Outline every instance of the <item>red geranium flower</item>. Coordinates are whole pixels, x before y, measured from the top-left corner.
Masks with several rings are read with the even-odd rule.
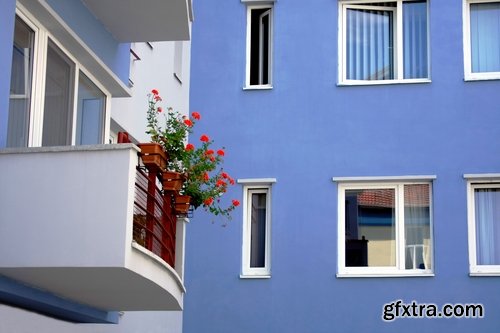
[[[213,203],[213,199],[214,198],[210,197],[205,200],[204,201],[204,205],[209,206]]]
[[[229,175],[227,173],[223,172],[221,174],[222,178],[227,179],[229,178]]]
[[[185,148],[186,151],[193,151],[195,148],[193,144],[189,143],[188,143]]]
[[[192,117],[197,120],[200,120],[201,118],[200,114],[197,112],[192,112]]]
[[[200,141],[205,142],[209,142],[210,140],[208,136],[204,134],[205,135],[203,135],[200,137]]]
[[[236,207],[240,205],[240,202],[237,200],[233,199],[232,202],[232,204]]]
[[[162,101],[162,99],[159,95],[155,95],[154,100],[155,98],[155,101],[159,102],[157,101]]]
[[[206,171],[203,175],[203,180],[207,182],[208,180],[209,182],[209,175]]]
[[[221,149],[217,151],[217,154],[220,156],[224,156],[225,154],[224,150]]]
[[[209,151],[208,149],[205,153],[206,156],[209,156],[214,154],[214,151],[210,149]]]
[[[193,124],[191,120],[189,119],[185,119],[184,122],[184,124],[188,126],[189,127],[193,126]]]
[[[151,93],[154,95],[158,95],[159,93],[157,89],[152,89]]]
[[[235,183],[234,179],[230,178],[229,181],[231,185],[234,185]]]
[[[160,114],[163,110],[162,107],[158,107],[157,110]]]
[[[216,186],[218,187],[223,186],[227,186],[227,183],[224,181],[220,179],[218,181],[217,179]]]

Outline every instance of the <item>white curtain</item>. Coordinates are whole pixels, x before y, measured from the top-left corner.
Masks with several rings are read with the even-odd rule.
[[[398,34],[402,34],[403,44],[403,69],[399,69],[403,74],[403,79],[428,78],[427,1],[418,1],[404,2],[402,12],[397,14],[403,16],[403,32],[397,32],[395,24],[396,20],[396,7],[390,8],[386,7],[396,3],[382,4],[383,8],[377,9],[373,3],[366,8],[347,8],[346,13],[346,79],[351,80],[387,80],[396,79],[395,70],[395,39]]]
[[[406,251],[405,264],[405,269],[430,269],[431,263],[432,243],[430,240],[430,184],[413,184],[404,186],[404,197],[405,205],[404,209],[405,219],[405,247]]]
[[[371,10],[348,8],[347,10],[346,45],[347,69],[347,79],[352,80],[385,80],[394,78],[393,39],[393,12],[384,10]]]
[[[500,234],[500,226],[498,225],[500,222],[500,189],[492,188],[494,189],[475,189],[475,211],[476,233],[476,242],[477,264],[482,265],[496,265],[500,264]]]
[[[472,72],[496,72],[500,71],[500,3],[485,3],[471,4],[470,9],[470,28],[471,50]]]
[[[404,46],[403,50],[404,66],[404,79],[424,78],[428,78],[428,61],[427,38],[427,6],[426,1],[420,1],[416,2],[403,2],[403,40]]]

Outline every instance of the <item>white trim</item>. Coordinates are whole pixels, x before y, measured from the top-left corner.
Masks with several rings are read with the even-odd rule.
[[[500,1],[488,0],[463,0],[462,17],[463,15],[463,45],[464,67],[464,80],[467,81],[490,80],[496,80],[500,79],[500,71],[494,72],[472,72],[471,42],[470,33],[470,5],[480,3],[500,3]]]
[[[468,178],[467,185],[467,215],[469,262],[469,271],[471,276],[500,276],[500,265],[481,265],[477,263],[477,253],[476,251],[477,243],[475,213],[475,201],[474,190],[478,188],[500,188],[500,174],[484,174],[485,178],[481,178],[480,175],[464,175],[464,178]],[[495,180],[492,175],[498,175]]]
[[[240,3],[253,4],[251,3],[260,4],[272,4],[278,1],[276,0],[239,0],[242,2]]]
[[[338,0],[338,60],[337,67],[338,73],[337,82],[337,86],[377,85],[415,83],[431,83],[430,58],[430,40],[429,35],[430,31],[429,24],[429,5],[426,1],[427,9],[427,78],[404,79],[404,64],[403,17],[403,3],[415,0],[378,0],[370,1],[367,5],[367,1],[361,0]],[[393,12],[393,34],[394,40],[393,45],[394,61],[393,65],[394,79],[388,80],[351,80],[347,79],[347,48],[345,47],[347,26],[347,8],[362,9],[373,9]],[[395,3],[396,7],[374,6],[370,5],[374,3],[386,3],[388,2]]]
[[[353,86],[376,85],[385,85],[408,84],[419,84],[432,83],[431,79],[426,78],[424,79],[412,79],[390,80],[346,80],[343,82],[339,82],[338,81],[337,86]]]
[[[251,86],[245,86],[241,89],[246,90],[272,90],[273,88],[273,86],[271,85],[255,85]]]
[[[464,174],[463,177],[465,179],[475,180],[479,180],[482,182],[488,182],[486,181],[492,182],[496,182],[500,181],[500,173],[486,173],[484,174]]]
[[[245,184],[264,185],[269,185],[277,182],[276,178],[249,178],[247,179],[237,179],[237,183],[240,184]]]
[[[339,183],[344,182],[391,182],[424,181],[428,181],[437,179],[436,175],[405,175],[403,176],[373,176],[351,177],[333,177],[332,180]]]
[[[246,183],[243,189],[243,216],[242,239],[242,258],[240,278],[270,278],[271,274],[271,227],[272,223],[271,212],[271,183]],[[251,219],[252,207],[251,202],[252,198],[252,194],[266,194],[265,241],[265,259],[264,267],[250,267],[251,237]]]
[[[398,277],[433,277],[436,275],[433,273],[414,273],[410,271],[409,273],[403,273],[399,271],[393,274],[339,274],[341,273],[336,274],[337,279],[338,278],[370,278],[391,277],[389,278]]]
[[[434,266],[434,249],[432,193],[432,181],[436,176],[393,176],[391,177],[336,177],[332,179],[338,183],[338,198],[337,204],[338,218],[337,223],[338,231],[337,254],[338,252],[337,277],[372,277],[433,276]],[[345,259],[346,254],[345,247],[345,222],[346,218],[345,203],[345,191],[352,189],[390,189],[394,190],[395,200],[395,265],[385,267],[375,266],[353,267],[346,266]],[[429,227],[430,251],[429,255],[430,261],[430,268],[424,269],[406,269],[405,260],[405,255],[406,251],[405,247],[404,212],[404,186],[414,184],[429,184],[429,204],[430,216]]]
[[[239,275],[240,279],[270,279],[271,277],[271,275],[245,275],[241,274]]]
[[[394,73],[394,77],[399,81],[404,80],[404,71],[403,50],[404,46],[403,41],[403,5],[402,1],[397,1],[395,14],[396,36],[394,44],[394,53],[396,58],[394,62],[395,64]]]
[[[274,1],[246,1],[242,0],[242,2],[248,4],[246,9],[247,13],[246,17],[247,21],[246,32],[246,53],[245,76],[245,82],[242,90],[273,89],[273,58],[274,50],[273,52],[274,38],[273,39],[274,31]],[[254,85],[250,84],[251,43],[251,29],[252,23],[251,14],[254,9],[268,9],[269,17],[268,60],[268,84],[258,84]],[[259,63],[262,59],[259,56]]]

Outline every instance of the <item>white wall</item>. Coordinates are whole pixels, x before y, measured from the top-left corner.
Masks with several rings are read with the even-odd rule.
[[[112,100],[112,118],[130,134],[140,142],[150,142],[149,137],[145,134],[146,126],[147,94],[153,89],[157,89],[163,99],[162,108],[172,107],[183,114],[188,114],[189,112],[190,41],[175,42],[134,43],[130,47],[141,60],[136,60],[131,53],[131,71],[130,78],[133,83],[131,88],[132,98],[116,98]],[[176,43],[178,48],[182,42],[182,76],[180,81],[174,76],[176,56]],[[181,54],[177,51],[177,57]]]

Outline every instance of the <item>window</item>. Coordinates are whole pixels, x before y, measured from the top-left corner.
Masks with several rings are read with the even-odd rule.
[[[27,146],[28,142],[29,117],[29,113],[31,102],[31,90],[33,74],[33,65],[35,34],[34,30],[16,15],[14,34],[11,77],[8,126],[7,143],[7,147],[16,147]]]
[[[44,109],[42,146],[71,145],[71,135],[72,119],[70,111],[73,105],[73,89],[75,82],[74,76],[75,68],[75,64],[50,40],[47,51],[46,79],[45,84],[45,102]]]
[[[432,273],[432,235],[431,186],[430,182],[395,182],[389,180],[378,182],[340,182],[338,186],[339,201],[338,212],[338,225],[339,237],[338,250],[339,276],[372,275],[376,276],[385,275],[404,275],[427,274]]]
[[[242,272],[241,277],[270,277],[271,225],[271,183],[275,181],[271,179],[265,179],[263,180],[240,180],[237,182],[245,184],[244,188],[243,211],[244,212],[243,223]]]
[[[339,1],[339,84],[364,84],[404,82],[427,82],[429,78],[428,49],[428,15],[427,1],[423,0],[414,1],[408,0],[396,0],[392,1]]]
[[[19,10],[16,16],[15,26],[12,64],[7,142],[7,146],[12,147],[69,145],[76,144],[95,144],[104,143],[107,103],[111,94],[104,92],[80,64],[76,58],[64,49],[64,45],[55,40],[32,15]],[[35,103],[32,102],[32,95],[40,96]]]
[[[267,5],[265,6],[248,6],[247,13],[247,59],[246,88],[272,88],[272,6]]]
[[[76,145],[93,144],[103,142],[105,116],[106,102],[106,96],[84,73],[80,72],[79,77],[77,109]]]
[[[489,79],[500,79],[500,1],[468,0],[464,0],[464,68],[466,80]]]
[[[492,180],[470,179],[468,183],[468,208],[469,252],[470,270],[471,274],[482,275],[500,275],[500,174]]]

